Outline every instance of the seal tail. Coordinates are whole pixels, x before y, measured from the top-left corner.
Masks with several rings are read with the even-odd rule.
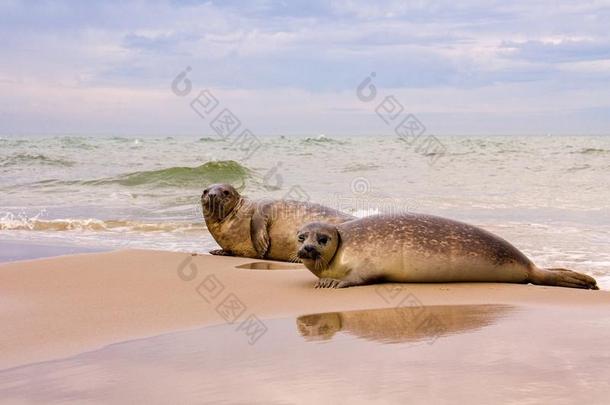
[[[540,268],[532,266],[529,273],[528,281],[533,284],[586,289],[598,290],[597,282],[593,277],[567,269],[561,268]]]

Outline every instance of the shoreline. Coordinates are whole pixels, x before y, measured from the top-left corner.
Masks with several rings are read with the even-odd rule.
[[[13,368],[33,362],[42,362],[93,350],[115,343],[212,325],[231,324],[237,326],[251,315],[259,319],[289,318],[318,313],[386,308],[409,305],[480,305],[495,304],[537,308],[561,307],[578,308],[595,314],[600,309],[610,308],[610,292],[527,285],[488,283],[414,284],[387,284],[334,290],[314,289],[315,277],[301,265],[250,259],[147,250],[127,250],[100,253],[90,253],[16,262],[0,263],[0,320],[5,331],[0,338],[0,369]],[[231,315],[219,308],[234,298],[242,304],[239,315]],[[389,286],[397,288],[390,290],[381,290]],[[247,267],[263,268],[258,271]]]

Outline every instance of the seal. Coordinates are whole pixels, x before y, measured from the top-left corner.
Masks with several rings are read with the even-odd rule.
[[[297,245],[295,234],[303,224],[313,221],[323,221],[331,224],[335,224],[355,219],[353,216],[318,204],[289,200],[264,200],[254,201],[240,195],[234,187],[228,184],[214,184],[204,189],[201,199],[203,214],[208,229],[222,249],[210,251],[215,255],[226,255],[285,261],[299,261],[296,255]]]
[[[472,225],[435,216],[418,214],[401,214],[397,215],[376,215],[339,224],[316,222],[307,224],[299,230],[297,255],[308,269],[319,278],[315,288],[338,288],[382,282],[493,282],[520,283],[590,289],[598,289],[595,281],[592,277],[566,269],[537,267],[520,251],[502,238]]]

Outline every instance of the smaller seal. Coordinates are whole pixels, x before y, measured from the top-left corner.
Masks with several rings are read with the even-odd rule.
[[[505,240],[482,229],[464,223],[430,215],[414,214],[397,215],[376,215],[335,225],[321,222],[309,223],[298,231],[299,250],[297,254],[307,268],[319,278],[316,288],[339,288],[381,282],[491,282],[524,283],[598,290],[595,279],[587,275],[560,268],[538,268],[520,251]]]
[[[204,189],[201,199],[204,219],[208,229],[222,249],[209,252],[215,255],[227,255],[284,261],[299,261],[296,255],[297,243],[295,236],[298,229],[307,222],[318,221],[335,224],[355,219],[355,217],[319,204],[288,200],[266,200],[254,201],[240,195],[234,187],[228,184],[214,184]]]

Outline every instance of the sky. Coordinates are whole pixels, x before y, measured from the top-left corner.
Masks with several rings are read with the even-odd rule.
[[[389,96],[398,102],[393,106],[403,114],[414,114],[432,134],[500,135],[505,134],[610,134],[610,1],[496,1],[248,1],[32,1],[0,0],[0,135],[210,135],[212,114],[227,107],[254,134],[303,135],[359,135],[392,133],[393,127],[375,113]],[[205,90],[218,101],[218,109],[205,116],[197,114],[190,105]],[[366,102],[358,88],[368,76],[372,80],[360,89],[375,88],[375,99]]]

